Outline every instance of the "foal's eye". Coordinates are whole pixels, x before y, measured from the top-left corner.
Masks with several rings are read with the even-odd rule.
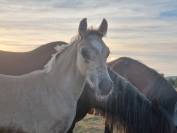
[[[81,51],[81,55],[82,55],[84,59],[90,59],[91,57],[90,58],[90,53],[88,49],[86,48],[82,48]]]

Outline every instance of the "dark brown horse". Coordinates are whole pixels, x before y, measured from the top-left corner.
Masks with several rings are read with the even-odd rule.
[[[129,81],[141,91],[148,99],[153,100],[157,100],[172,117],[174,114],[174,108],[177,101],[177,93],[173,87],[168,83],[162,75],[158,73],[154,70],[135,60],[127,57],[121,57],[123,58],[119,58],[119,59],[109,63],[110,67],[115,71],[125,78]]]
[[[176,114],[176,110],[175,106],[177,101],[177,93],[173,87],[167,82],[163,76],[164,75],[159,74],[154,70],[148,67],[141,63],[136,60],[127,57],[123,57],[109,63],[110,67],[118,73],[129,81],[141,91],[148,99],[152,101],[156,101],[164,110],[169,116],[173,121],[176,126],[176,119],[177,121]],[[110,124],[108,121],[108,125],[105,127],[108,132],[112,132],[108,130]]]
[[[169,119],[174,119],[174,116],[175,104],[177,100],[177,96],[176,92],[167,82],[162,76],[152,69],[148,67],[137,61],[130,58],[129,58],[124,57],[109,63],[110,67],[116,71],[118,73],[126,78],[143,93],[147,96],[149,100],[154,101],[152,102],[160,108],[159,114],[163,114],[167,115]],[[95,103],[94,98],[90,98],[93,99],[89,101],[83,99],[88,99],[88,93],[87,89],[85,89],[78,103],[76,116],[72,126],[68,132],[72,132],[72,130],[74,127],[76,122],[82,119],[92,107],[98,106],[98,102],[95,106],[96,101]],[[113,127],[111,122],[107,120],[108,125],[107,124],[104,131],[108,133],[112,132],[112,127]],[[168,120],[171,121],[173,126],[174,123],[172,121],[174,120]],[[129,100],[133,100],[134,102],[134,99],[129,98]],[[140,107],[142,105],[138,103],[137,103]],[[119,95],[119,97],[122,96],[123,95]],[[115,83],[115,79],[113,79],[114,81]],[[126,106],[123,108],[127,108]],[[142,124],[143,126],[142,122],[139,126]],[[168,133],[171,131],[167,131]],[[114,104],[115,102],[112,101]],[[109,125],[111,125],[111,126],[107,126]]]
[[[68,44],[67,43],[60,41],[56,41],[58,42],[53,42],[43,45],[39,47],[34,50],[26,52],[13,52],[1,51],[0,49],[0,63],[1,61],[0,70],[0,74],[11,75],[20,75],[24,74],[29,73],[35,70],[43,69],[44,65],[51,59],[51,55],[55,53],[56,53],[56,51],[55,47],[59,45],[60,46],[66,44]]]

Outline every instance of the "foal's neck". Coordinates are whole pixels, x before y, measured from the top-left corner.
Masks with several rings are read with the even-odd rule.
[[[69,46],[56,56],[55,63],[53,67],[55,68],[53,69],[57,71],[61,73],[58,73],[58,74],[62,73],[61,74],[65,73],[66,75],[68,72],[71,73],[79,72],[76,66],[77,56],[77,46],[73,44]]]
[[[71,93],[77,97],[80,97],[81,93],[82,93],[83,87],[85,83],[85,76],[82,75],[78,69],[76,64],[77,60],[77,45],[75,44],[73,44],[71,45],[65,49],[64,50],[61,54],[56,57],[56,60],[53,66],[53,68],[51,74],[51,75],[55,77],[51,78],[54,79],[56,83],[58,83],[59,86],[64,87],[60,89],[66,89],[71,92]]]

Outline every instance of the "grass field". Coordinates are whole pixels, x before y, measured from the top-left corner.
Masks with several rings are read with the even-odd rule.
[[[74,130],[74,133],[103,133],[104,131],[104,121],[102,117],[100,116],[87,115],[83,120],[78,123],[77,124]]]

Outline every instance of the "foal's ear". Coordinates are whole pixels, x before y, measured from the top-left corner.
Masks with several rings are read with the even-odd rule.
[[[79,25],[79,29],[78,30],[81,37],[82,35],[82,38],[85,34],[87,30],[87,18],[83,18],[80,23]]]
[[[103,36],[105,36],[107,32],[108,26],[107,20],[104,18],[102,21],[102,22],[98,29],[99,33]]]

